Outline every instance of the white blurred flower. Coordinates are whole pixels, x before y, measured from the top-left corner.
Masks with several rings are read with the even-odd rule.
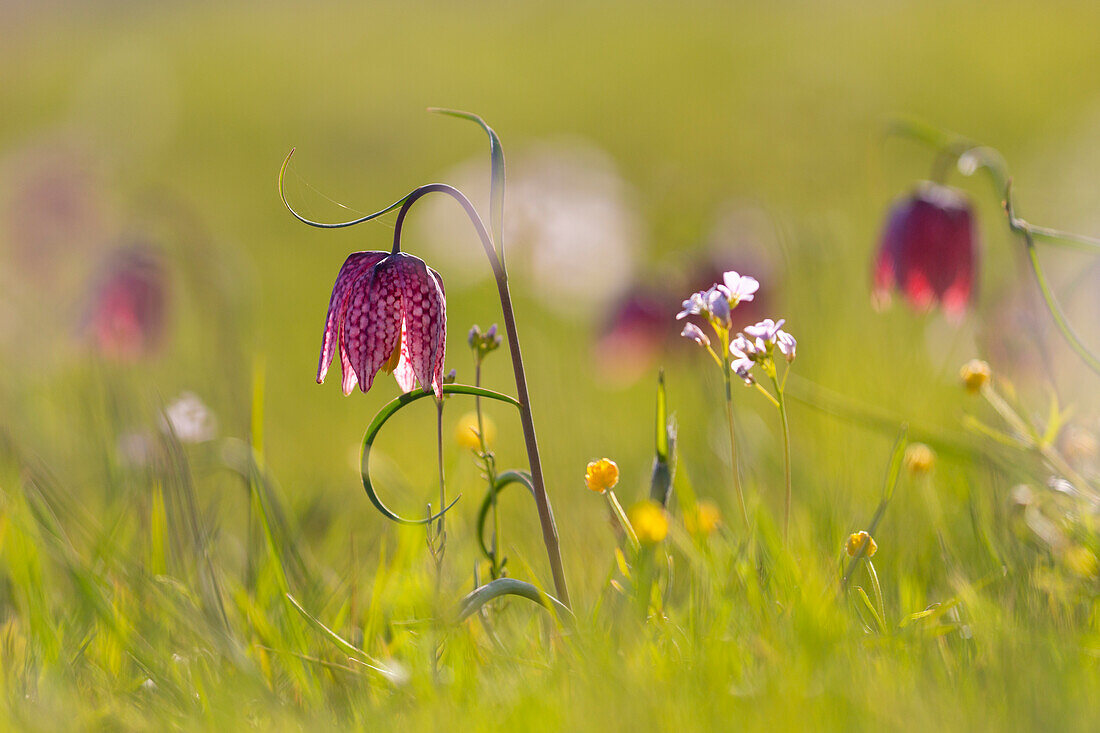
[[[636,252],[640,249],[642,226],[634,201],[634,193],[618,173],[608,154],[588,142],[542,142],[509,156],[504,215],[504,241],[510,272],[529,279],[535,291],[551,309],[572,313],[600,307],[625,288],[631,280]],[[456,233],[469,230],[469,222],[453,201],[425,201],[423,242],[450,282],[471,282],[491,276],[490,268],[476,252],[479,245],[471,232],[469,242],[456,241]],[[441,177],[463,191],[487,218],[489,178],[488,162],[480,156]]]
[[[198,396],[186,390],[174,401],[167,406],[162,416],[162,429],[169,430],[183,443],[198,443],[211,440],[215,437],[217,429],[217,421],[214,415]]]

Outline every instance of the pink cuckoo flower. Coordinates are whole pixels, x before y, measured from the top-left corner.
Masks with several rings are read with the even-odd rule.
[[[342,370],[342,389],[347,396],[358,383],[363,392],[369,390],[378,371],[392,372],[403,392],[411,391],[417,383],[441,397],[444,372],[446,325],[445,293],[441,277],[420,259],[409,254],[368,251],[351,254],[340,269],[331,295],[316,381],[322,383],[338,347]]]
[[[961,318],[971,300],[977,261],[977,237],[970,203],[962,193],[939,184],[924,182],[911,194],[898,200],[891,208],[874,266],[874,300],[879,306],[889,302],[891,289],[896,287],[904,294],[910,305],[919,310],[926,310],[941,301],[947,315],[954,320]]]

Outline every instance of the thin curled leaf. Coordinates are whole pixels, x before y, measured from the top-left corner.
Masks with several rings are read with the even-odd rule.
[[[386,404],[376,415],[368,427],[364,436],[361,453],[361,473],[363,485],[369,499],[376,509],[388,519],[401,524],[412,525],[421,525],[436,521],[457,502],[460,496],[455,498],[449,505],[436,514],[422,519],[412,520],[401,517],[392,511],[382,502],[375,489],[369,475],[369,458],[372,445],[385,422],[404,407],[422,398],[435,395],[432,390],[422,389],[403,394]],[[462,394],[483,397],[507,403],[519,408],[521,404],[510,396],[490,390],[469,385],[449,384],[441,387],[443,394]]]
[[[477,538],[481,549],[487,558],[492,559],[492,553],[485,542],[484,533],[484,527],[492,501],[494,493],[498,494],[506,486],[512,484],[522,484],[534,495],[533,483],[529,473],[525,471],[508,471],[499,475],[494,483],[494,488],[487,492],[480,507],[477,519]]]
[[[458,622],[464,621],[490,601],[505,595],[516,595],[532,601],[553,612],[560,621],[564,621],[571,626],[575,624],[575,618],[570,610],[561,601],[542,591],[530,583],[512,578],[499,578],[474,590],[460,601],[457,617]]]
[[[407,195],[385,208],[373,213],[350,221],[335,223],[324,223],[311,220],[298,213],[287,200],[284,189],[284,180],[285,174],[296,148],[292,148],[285,159],[280,169],[277,182],[279,194],[282,201],[291,214],[300,221],[313,227],[331,229],[349,227],[375,219],[400,207],[410,195]]]

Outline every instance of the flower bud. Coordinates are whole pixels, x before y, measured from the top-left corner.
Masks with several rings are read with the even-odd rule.
[[[914,476],[924,475],[930,472],[934,466],[935,460],[935,453],[930,447],[922,443],[913,443],[906,448],[903,460],[906,469]]]
[[[721,513],[718,507],[713,501],[704,500],[697,503],[693,509],[684,515],[684,525],[689,533],[698,537],[704,537],[713,534],[721,523]]]
[[[960,377],[967,391],[972,394],[978,394],[983,386],[991,379],[991,370],[989,364],[982,360],[974,359],[964,364],[960,371]]]
[[[872,557],[877,551],[877,544],[867,531],[860,531],[850,535],[846,543],[846,551],[849,556],[854,557],[858,554],[863,547],[865,543],[869,543],[865,552],[864,556],[868,558]]]
[[[619,469],[615,462],[607,458],[602,459],[588,463],[585,478],[586,485],[591,490],[601,494],[612,488],[619,482]]]

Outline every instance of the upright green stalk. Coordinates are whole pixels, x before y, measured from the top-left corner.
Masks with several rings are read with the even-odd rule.
[[[436,399],[437,413],[437,455],[440,496],[440,502],[439,506],[443,508],[447,506],[446,499],[443,453],[443,439],[442,435],[443,415],[443,399]],[[439,516],[437,527],[437,536],[441,538],[445,538],[445,512],[441,512]],[[442,560],[442,548],[441,546],[440,560]]]
[[[502,576],[502,569],[500,553],[501,541],[501,524],[498,509],[498,490],[496,478],[494,461],[490,456],[484,430],[483,417],[480,398],[478,395],[475,399],[475,409],[479,444],[487,480],[490,487],[490,496],[494,530],[492,550],[492,578],[496,579]],[[475,355],[475,387],[481,387],[481,380],[482,355],[479,350]]]
[[[783,436],[784,456],[785,492],[784,529],[783,533],[784,541],[788,540],[792,492],[791,457],[789,425],[783,388],[774,372],[774,367],[770,374],[771,378],[776,390],[776,401],[781,420]]]
[[[732,364],[730,356],[728,332],[724,332],[722,336],[723,346],[723,369],[728,430],[730,438],[732,471],[734,483],[741,513],[746,529],[750,529],[750,524],[743,492],[739,468],[739,459],[736,442],[732,397]]]

